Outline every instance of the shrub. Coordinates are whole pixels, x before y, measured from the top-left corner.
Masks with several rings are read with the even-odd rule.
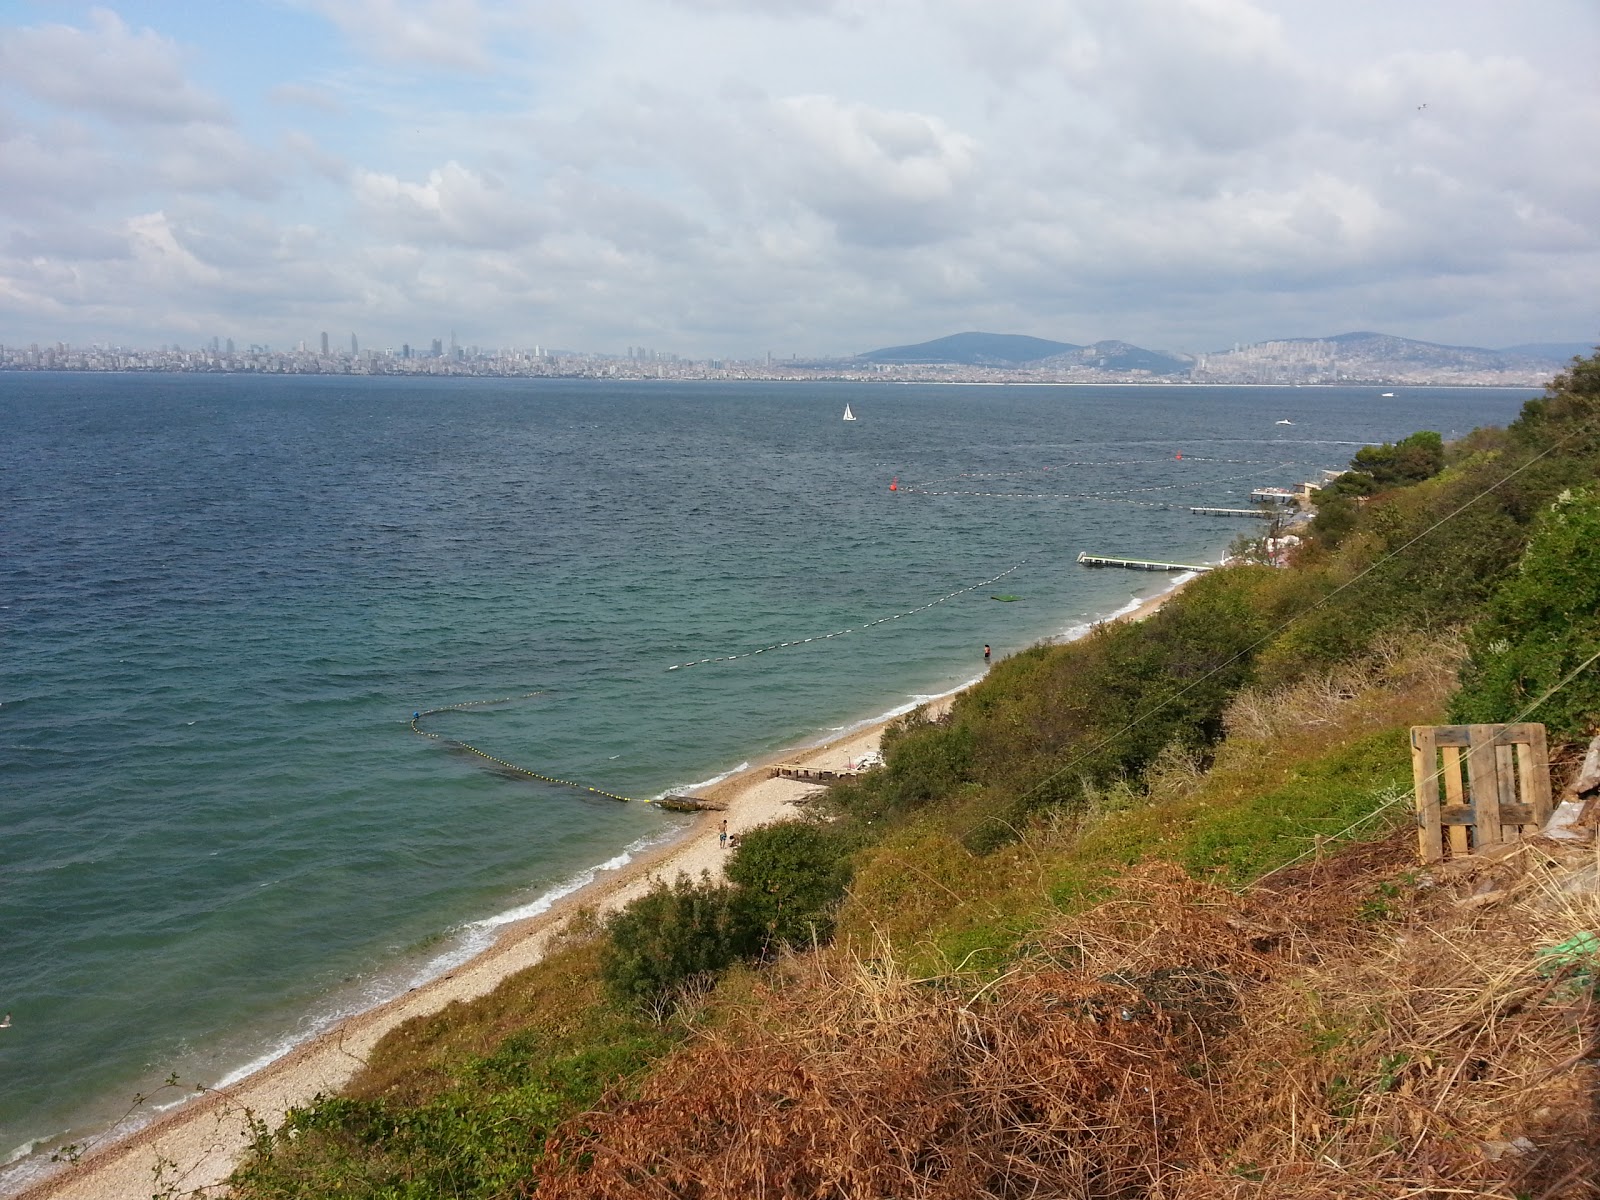
[[[759,828],[744,834],[725,867],[727,877],[736,887],[735,908],[743,936],[765,947],[780,943],[802,945],[831,936],[833,910],[850,879],[851,869],[842,836],[822,826],[807,822],[786,822]]]
[[[608,943],[602,955],[601,974],[609,994],[619,1003],[647,1005],[664,1001],[678,988],[707,981],[750,949],[749,939],[736,916],[732,889],[712,884],[704,874],[698,883],[681,874],[672,886],[661,885],[626,906],[607,921]]]
[[[1488,614],[1468,635],[1470,658],[1463,670],[1463,686],[1452,706],[1453,718],[1464,723],[1509,721],[1600,648],[1600,495],[1592,488],[1563,492],[1540,519],[1516,572],[1505,578],[1490,600]],[[1600,668],[1591,667],[1529,715],[1544,722],[1557,737],[1585,734],[1600,715]]]

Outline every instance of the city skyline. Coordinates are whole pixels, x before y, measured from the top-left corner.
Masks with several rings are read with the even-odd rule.
[[[360,330],[363,344],[417,348],[429,322],[470,330],[477,345],[662,346],[687,357],[848,354],[954,329],[999,329],[1086,341],[1115,337],[1193,354],[1243,340],[1376,328],[1451,345],[1593,340],[1600,327],[1591,281],[1600,271],[1600,173],[1582,151],[1600,122],[1600,91],[1590,65],[1600,42],[1600,11],[1585,0],[1430,0],[1403,7],[1358,0],[1335,11],[1306,0],[663,0],[303,0],[239,4],[217,14],[156,3],[0,2],[0,344],[308,344]]]

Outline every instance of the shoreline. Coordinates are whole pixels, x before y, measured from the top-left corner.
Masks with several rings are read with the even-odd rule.
[[[383,1037],[408,1019],[434,1014],[454,1002],[487,994],[508,977],[541,961],[576,913],[589,908],[604,916],[678,874],[720,873],[726,851],[717,844],[718,823],[725,818],[733,835],[792,815],[796,801],[820,789],[814,784],[771,776],[772,764],[790,761],[824,769],[840,769],[876,752],[887,725],[920,707],[938,716],[983,675],[951,691],[851,726],[822,741],[781,751],[696,790],[702,798],[727,805],[725,811],[702,811],[675,836],[647,846],[612,871],[597,865],[592,880],[555,898],[544,911],[500,925],[492,944],[456,966],[371,1008],[349,1016],[239,1078],[191,1094],[138,1127],[118,1135],[115,1126],[101,1134],[78,1162],[46,1171],[13,1194],[17,1200],[138,1200],[166,1187],[183,1194],[218,1187],[233,1170],[250,1142],[252,1121],[276,1128],[288,1109],[345,1088]],[[1126,605],[1100,621],[1137,621],[1151,615],[1197,575],[1180,576],[1155,595]],[[1049,641],[1071,641],[1085,634],[1096,622],[1067,629]]]

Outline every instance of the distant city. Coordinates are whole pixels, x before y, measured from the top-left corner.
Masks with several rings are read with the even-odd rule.
[[[428,346],[364,347],[355,332],[334,341],[323,331],[312,346],[303,341],[291,350],[218,338],[199,346],[164,345],[153,349],[108,345],[0,345],[0,371],[139,372],[634,379],[639,380],[824,380],[957,383],[1370,384],[1539,387],[1589,348],[1579,344],[1531,344],[1498,350],[1442,345],[1371,332],[1266,341],[1203,354],[1179,354],[1147,350],[1119,340],[1078,345],[1019,335],[964,333],[914,345],[891,347],[838,358],[763,357],[756,359],[691,358],[638,346],[617,354],[556,350],[537,345],[522,349],[461,346],[454,337],[432,339]]]

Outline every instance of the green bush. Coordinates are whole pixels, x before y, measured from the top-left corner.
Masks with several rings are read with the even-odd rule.
[[[1339,476],[1317,492],[1315,498],[1320,510],[1355,497],[1367,496],[1389,488],[1421,482],[1437,474],[1445,466],[1446,456],[1442,437],[1434,431],[1419,431],[1398,442],[1364,446],[1350,460],[1350,470]],[[1323,532],[1328,532],[1332,525],[1332,519],[1323,526]]]
[[[768,948],[780,943],[801,946],[832,936],[832,912],[849,882],[851,870],[844,840],[839,833],[814,823],[795,821],[771,825],[743,834],[724,871],[736,889],[734,905],[743,935]]]
[[[1463,671],[1462,687],[1452,706],[1452,717],[1461,723],[1510,721],[1600,648],[1600,493],[1590,488],[1564,491],[1535,525],[1533,535],[1516,571],[1505,578],[1489,601],[1488,614],[1468,635],[1470,658]],[[1600,664],[1594,664],[1528,715],[1560,738],[1588,733],[1600,716]]]
[[[661,884],[614,915],[607,921],[608,942],[602,955],[601,972],[607,991],[615,1001],[625,1004],[650,1004],[668,1000],[676,989],[712,978],[752,948],[748,927],[738,919],[732,889],[710,883],[708,877],[696,882],[681,874],[672,886]]]

